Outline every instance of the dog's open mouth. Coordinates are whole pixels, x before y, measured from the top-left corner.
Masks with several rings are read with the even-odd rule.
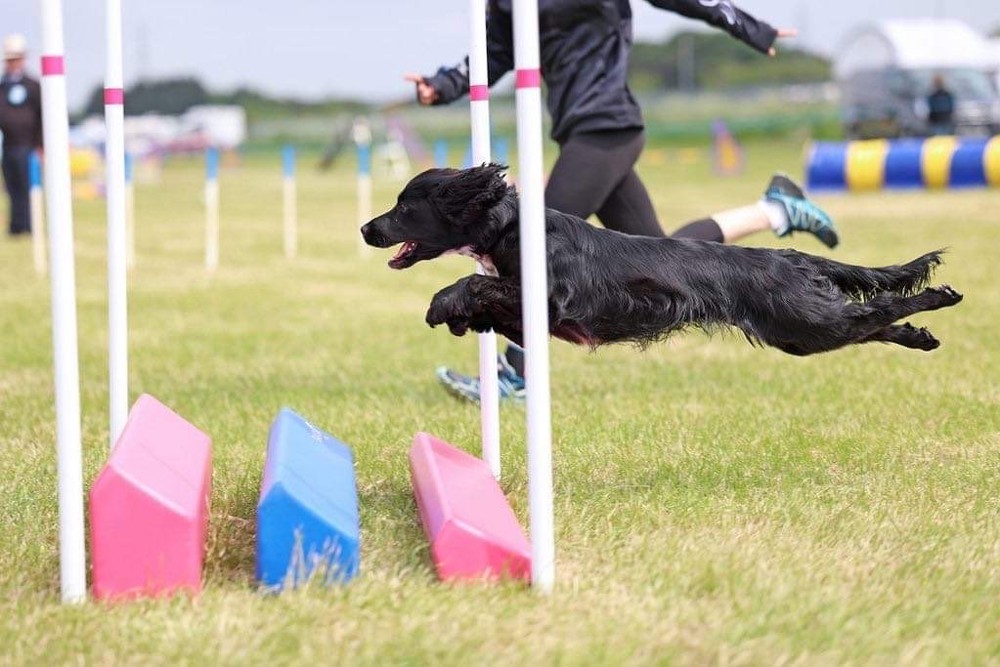
[[[414,263],[413,256],[418,248],[418,244],[413,241],[405,241],[396,253],[388,262],[389,267],[395,269],[403,269],[409,267]]]

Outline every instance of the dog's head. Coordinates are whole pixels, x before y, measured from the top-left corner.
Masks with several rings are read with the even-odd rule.
[[[506,167],[495,163],[468,169],[430,169],[414,177],[404,188],[392,209],[368,222],[361,229],[365,242],[374,247],[388,248],[402,243],[401,249],[387,262],[392,269],[405,269],[420,261],[432,259],[449,252],[481,253],[493,227],[502,223],[489,213],[507,197],[508,187],[502,175]]]

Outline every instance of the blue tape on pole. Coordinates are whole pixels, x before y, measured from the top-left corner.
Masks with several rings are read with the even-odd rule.
[[[962,139],[952,156],[949,174],[949,186],[958,188],[967,187],[984,187],[988,185],[985,168],[984,157],[987,144],[989,140],[985,138]]]
[[[134,163],[133,157],[130,152],[126,152],[124,156],[125,172],[125,179],[126,183],[130,183],[133,181]]]
[[[357,147],[358,171],[358,176],[369,176],[371,172],[371,161],[370,144],[358,144]]]
[[[442,140],[437,140],[434,144],[434,163],[436,167],[443,168],[448,166],[448,145],[446,141]]]
[[[904,139],[889,142],[888,152],[885,159],[885,187],[890,188],[920,188],[924,187],[922,164],[923,139]]]
[[[31,188],[40,188],[42,185],[42,166],[37,152],[33,151],[29,157],[29,183]]]
[[[842,190],[847,188],[846,175],[847,143],[817,142],[811,147],[807,170],[807,188],[819,190],[826,189]]]
[[[207,180],[214,181],[218,179],[219,167],[219,152],[217,148],[209,147],[206,151],[205,155],[206,173]]]
[[[284,147],[283,152],[283,175],[288,178],[293,178],[295,174],[295,165],[296,155],[295,148],[290,145]]]
[[[501,137],[494,140],[493,153],[493,162],[500,164],[508,165],[509,152],[507,138]]]

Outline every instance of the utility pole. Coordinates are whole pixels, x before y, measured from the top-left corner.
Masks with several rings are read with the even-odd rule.
[[[696,87],[696,67],[695,44],[695,36],[692,32],[687,34],[682,35],[678,41],[678,87],[681,91],[688,92],[693,92]]]

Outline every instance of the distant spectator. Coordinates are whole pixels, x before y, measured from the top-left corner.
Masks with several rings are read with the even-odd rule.
[[[27,76],[24,71],[27,44],[25,38],[18,34],[10,34],[3,41],[4,69],[0,84],[0,130],[3,134],[2,173],[10,201],[10,212],[9,235],[31,234],[29,163],[31,153],[42,146],[41,90],[38,81]]]
[[[932,135],[950,135],[955,133],[954,116],[955,103],[953,94],[946,88],[943,76],[937,74],[933,80],[933,89],[927,99],[928,109],[928,121]]]

